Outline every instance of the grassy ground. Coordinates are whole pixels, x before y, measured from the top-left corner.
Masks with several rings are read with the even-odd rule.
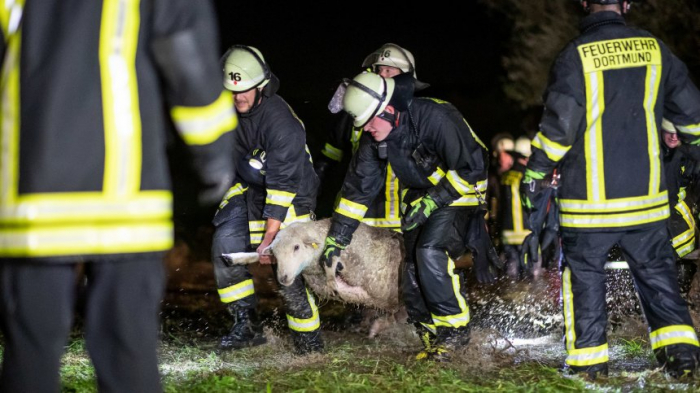
[[[506,299],[500,307],[494,307],[493,296],[488,307],[477,298],[473,298],[474,326],[471,345],[456,353],[451,363],[418,362],[413,358],[420,349],[418,338],[408,324],[393,324],[373,339],[367,338],[367,326],[347,319],[343,305],[331,303],[321,304],[321,315],[326,352],[296,357],[287,330],[274,302],[263,305],[272,313],[265,314],[265,331],[269,343],[258,347],[229,352],[219,352],[216,348],[218,337],[228,329],[230,322],[221,309],[201,294],[191,294],[190,300],[176,304],[172,295],[165,302],[164,320],[159,359],[166,392],[435,392],[455,391],[472,392],[556,392],[579,391],[630,392],[700,391],[700,379],[679,382],[668,378],[656,367],[641,320],[633,316],[627,317],[625,324],[619,319],[610,335],[611,354],[610,377],[592,382],[577,376],[566,376],[559,370],[565,355],[558,327],[542,330],[507,330],[495,325],[489,311],[504,316],[514,309],[501,306],[518,300]],[[63,392],[95,392],[94,373],[86,354],[80,334],[77,330],[63,360],[62,376]],[[523,315],[533,315],[531,310],[519,316],[508,316],[506,320],[525,322]]]

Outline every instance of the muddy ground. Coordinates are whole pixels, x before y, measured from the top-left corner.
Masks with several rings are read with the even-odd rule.
[[[536,362],[544,366],[560,368],[565,358],[560,300],[560,279],[556,269],[551,269],[536,281],[513,282],[505,279],[493,285],[476,285],[473,277],[468,278],[469,300],[472,316],[472,344],[457,356],[452,367],[463,367],[475,370],[493,370],[522,362]],[[171,252],[167,259],[170,273],[168,292],[163,303],[163,337],[166,344],[171,338],[178,342],[188,342],[203,348],[215,349],[220,336],[226,333],[232,321],[219,300],[216,291],[211,265],[204,253],[197,255],[181,242]],[[648,347],[648,333],[628,273],[624,271],[610,271],[608,278],[609,340],[611,344],[611,376],[630,379],[627,388],[621,384],[622,391],[637,390],[639,377],[633,373],[660,373]],[[321,302],[319,309],[326,346],[335,347],[346,345],[373,348],[384,356],[409,360],[420,348],[420,343],[411,326],[391,318],[384,318],[355,307],[333,302]],[[259,309],[263,317],[270,350],[276,353],[273,358],[285,358],[292,350],[281,301],[275,292],[276,282],[269,266],[251,265],[257,293],[260,299]],[[694,321],[700,321],[695,305],[690,303]],[[640,350],[630,352],[630,344],[643,346]],[[374,321],[376,337],[368,338]],[[222,353],[220,358],[224,361],[235,354]]]

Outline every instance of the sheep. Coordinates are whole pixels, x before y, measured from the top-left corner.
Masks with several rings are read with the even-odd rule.
[[[405,253],[402,236],[393,231],[361,224],[355,232],[351,243],[342,253],[339,259],[334,258],[332,267],[326,271],[320,265],[319,260],[323,250],[325,237],[330,227],[330,218],[315,221],[294,223],[281,230],[269,247],[277,262],[277,278],[280,285],[289,286],[299,274],[302,274],[307,284],[319,297],[372,307],[391,314],[399,312],[402,308],[399,295],[401,271]],[[233,264],[245,264],[257,262],[259,257],[258,253],[234,253],[222,255]],[[342,263],[342,270],[334,274],[338,263]]]

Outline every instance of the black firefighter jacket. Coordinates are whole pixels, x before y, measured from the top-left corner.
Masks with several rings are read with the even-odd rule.
[[[401,112],[398,126],[386,137],[386,158],[381,158],[381,143],[375,142],[368,133],[362,137],[359,148],[352,161],[341,191],[341,199],[334,213],[332,232],[343,236],[350,228],[350,233],[358,226],[366,211],[368,206],[384,183],[387,164],[391,165],[404,191],[404,202],[408,203],[426,194],[430,195],[439,206],[477,206],[482,204],[487,183],[488,151],[456,108],[447,102],[430,98],[415,98],[410,106],[411,117],[408,112]]]
[[[252,243],[259,243],[265,228],[265,221],[260,219],[274,218],[279,221],[289,223],[301,218],[298,214],[302,213],[307,220],[310,212],[315,208],[317,191],[319,180],[315,173],[306,141],[304,125],[291,108],[276,92],[279,87],[279,79],[273,74],[271,80],[263,89],[261,102],[246,113],[239,114],[240,127],[235,131],[234,153],[235,157],[251,157],[254,151],[265,151],[263,172],[251,172],[247,159],[238,159],[236,172],[237,178],[231,190],[237,190],[226,195],[214,222],[227,220],[226,209],[227,201],[239,194],[245,193],[248,204],[251,237]]]
[[[599,12],[586,17],[581,24],[581,35],[568,44],[558,56],[551,70],[549,83],[544,96],[545,109],[540,125],[541,129],[533,141],[533,153],[529,161],[529,168],[538,171],[549,172],[561,161],[561,187],[559,191],[562,229],[587,230],[599,231],[624,230],[660,222],[669,217],[668,191],[661,160],[660,125],[663,116],[672,121],[689,140],[697,140],[700,135],[700,94],[688,77],[686,67],[662,42],[645,31],[626,26],[624,19],[614,12]]]
[[[0,258],[42,258],[53,261],[79,255],[86,256],[164,251],[173,244],[172,197],[166,151],[166,140],[172,123],[192,154],[202,180],[233,176],[229,152],[236,123],[231,96],[223,92],[218,64],[218,41],[216,19],[208,1],[170,0],[117,1],[28,0],[9,7],[5,1],[0,7],[2,74],[0,89],[2,109],[0,171]]]

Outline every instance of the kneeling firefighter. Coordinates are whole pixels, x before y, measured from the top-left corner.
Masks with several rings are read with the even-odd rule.
[[[453,259],[465,251],[465,240],[472,217],[483,219],[483,198],[479,197],[486,189],[488,154],[485,147],[455,107],[442,100],[413,97],[415,79],[410,73],[387,78],[371,73],[363,73],[348,82],[342,108],[352,116],[356,127],[364,127],[364,132],[343,184],[340,202],[335,210],[322,257],[328,275],[342,274],[342,251],[351,241],[353,233],[383,184],[388,165],[392,167],[399,181],[405,188],[402,192],[407,211],[402,219],[406,252],[406,261],[402,275],[402,295],[411,321],[419,330],[425,349],[418,354],[417,359],[449,360],[449,351],[468,342],[469,309],[463,292],[462,277],[456,273]],[[336,272],[331,269],[333,258],[340,257]]]
[[[271,264],[272,256],[266,251],[281,227],[296,221],[312,220],[319,181],[314,171],[307,145],[304,127],[291,108],[276,92],[280,82],[271,71],[259,50],[250,46],[234,45],[223,57],[224,87],[233,92],[235,106],[240,118],[240,125],[235,133],[234,154],[239,158],[234,183],[225,196],[213,220],[216,227],[212,247],[212,256],[219,295],[235,319],[231,332],[221,339],[220,349],[234,349],[262,344],[266,341],[255,311],[257,302],[252,276],[245,266],[231,265],[220,256],[224,253],[245,252],[256,246],[262,264]],[[322,350],[323,346],[320,335],[320,326],[316,301],[306,288],[303,279],[300,275],[290,287],[281,287],[281,292],[286,301],[288,322],[297,352],[302,353]]]

